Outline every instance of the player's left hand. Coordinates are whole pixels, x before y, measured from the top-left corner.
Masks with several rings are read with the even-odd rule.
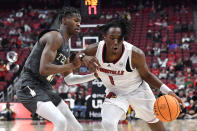
[[[167,94],[170,95],[176,98],[179,103],[183,105],[182,106],[183,110],[185,107],[185,105],[182,99],[175,94],[174,92],[171,92]]]

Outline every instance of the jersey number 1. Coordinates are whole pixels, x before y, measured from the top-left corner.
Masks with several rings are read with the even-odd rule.
[[[111,76],[109,76],[110,81],[112,85],[116,85],[114,83],[113,77]]]

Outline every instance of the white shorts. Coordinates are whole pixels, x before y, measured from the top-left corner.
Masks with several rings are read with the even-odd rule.
[[[134,110],[136,114],[136,117],[141,119],[149,123],[155,123],[159,121],[154,114],[153,107],[154,107],[154,103],[156,100],[154,95],[148,84],[144,81],[143,81],[142,85],[136,90],[127,94],[121,95],[117,95],[117,97],[115,98],[109,98],[111,99],[106,98],[103,104],[103,106],[106,104],[111,104],[116,106],[124,110],[125,114],[121,117],[125,119],[126,118],[126,114],[128,110],[130,104]]]

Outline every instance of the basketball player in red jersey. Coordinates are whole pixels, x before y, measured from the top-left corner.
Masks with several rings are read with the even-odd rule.
[[[102,125],[105,131],[117,131],[117,126],[120,119],[125,118],[126,113],[130,104],[134,110],[137,117],[147,122],[152,131],[166,131],[161,121],[158,120],[154,114],[153,109],[154,103],[156,99],[154,95],[149,86],[159,89],[163,94],[167,94],[171,95],[177,99],[180,104],[184,105],[183,101],[155,76],[149,71],[145,60],[145,56],[142,50],[125,41],[124,42],[124,37],[128,32],[129,28],[129,24],[125,19],[120,19],[99,27],[104,34],[104,40],[98,43],[89,45],[84,52],[87,55],[96,56],[99,62],[100,66],[97,71],[98,75],[104,84],[106,88],[106,98],[103,104],[102,111],[101,110],[102,118]],[[64,81],[69,81],[66,77]],[[74,83],[74,81],[71,82]]]

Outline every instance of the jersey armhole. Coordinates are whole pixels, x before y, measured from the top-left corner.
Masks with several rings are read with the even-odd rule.
[[[99,53],[100,49],[102,46],[101,42],[103,42],[102,41],[98,42],[98,45],[97,50],[95,56],[98,60],[101,54],[101,58],[102,56],[102,51],[100,55]]]
[[[126,69],[128,72],[132,72],[134,70],[132,66],[132,49],[133,45],[132,44],[128,52],[128,57],[126,65]]]

